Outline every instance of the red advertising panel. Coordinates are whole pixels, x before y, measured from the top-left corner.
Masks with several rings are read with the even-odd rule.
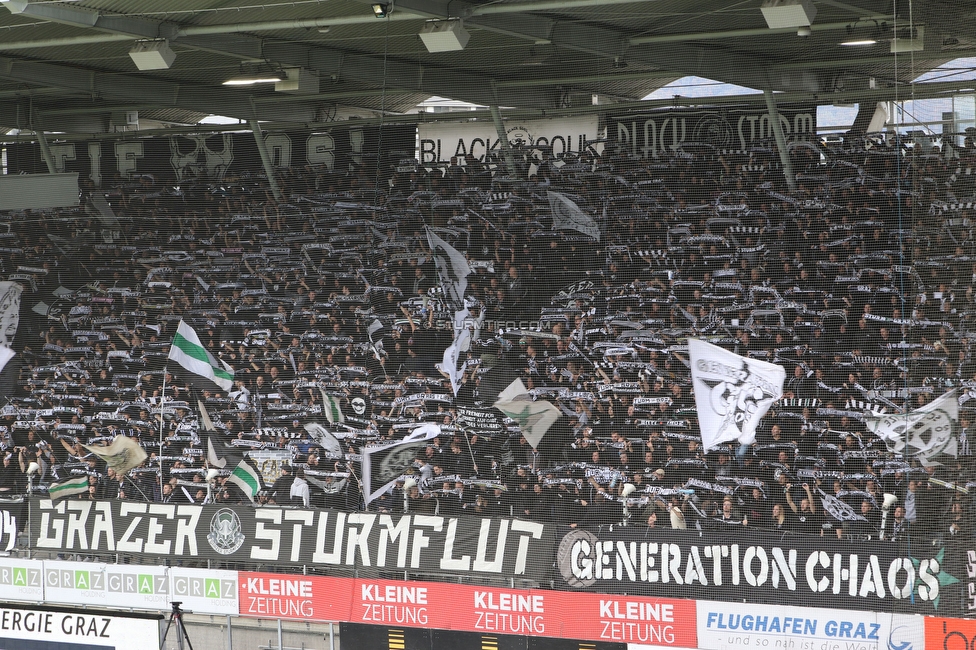
[[[932,617],[925,617],[925,647],[940,650],[971,650],[976,643],[976,620]]]
[[[695,601],[536,590],[522,590],[454,584],[322,577],[240,572],[241,615],[341,622],[375,625],[413,627],[495,634],[517,635],[692,648],[697,647]]]
[[[697,648],[696,615],[696,601],[671,599],[560,592],[551,592],[553,605],[564,614],[561,637],[603,641]]]
[[[354,580],[349,578],[337,578],[269,573],[239,572],[240,615],[253,617],[332,621],[349,621]]]

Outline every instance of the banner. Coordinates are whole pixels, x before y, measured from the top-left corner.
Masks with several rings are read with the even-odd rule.
[[[971,650],[976,643],[976,620],[968,619],[929,617],[924,617],[924,628],[925,648],[933,650]]]
[[[544,579],[552,562],[554,534],[552,526],[514,519],[457,518],[428,515],[394,515],[365,512],[207,506],[188,504],[67,500],[55,503],[48,499],[33,500],[29,542],[32,548],[74,553],[105,552],[178,558],[208,558],[228,562],[257,561],[261,563],[355,568],[360,574],[384,571],[447,574],[461,576],[522,577],[535,580]]]
[[[745,149],[755,144],[771,142],[774,137],[771,120],[765,107],[753,106],[725,107],[709,109],[671,109],[637,114],[629,113],[608,116],[607,139],[622,152],[648,158],[662,152],[666,152],[683,143],[704,143],[720,149]],[[781,126],[787,139],[796,134],[816,134],[816,105],[787,105],[778,106]]]
[[[770,648],[782,647],[833,650],[922,650],[925,646],[924,620],[922,616],[801,607],[766,606],[759,608],[751,604],[697,601],[698,647],[707,650],[724,650],[731,647]],[[782,641],[787,637],[792,645],[786,646]]]
[[[241,615],[309,620],[322,620],[474,632],[483,634],[557,638],[616,643],[635,642],[687,648],[697,648],[695,621],[696,603],[691,600],[572,593],[546,590],[513,589],[459,584],[306,576],[286,576],[275,574],[240,572]]]
[[[146,649],[159,647],[160,639],[159,619],[155,617],[144,618],[113,616],[103,613],[75,610],[57,610],[39,607],[33,608],[0,607],[0,648],[43,648],[47,650],[65,650],[101,648],[109,649],[120,648]]]
[[[709,600],[790,605],[798,602],[855,610],[898,612],[930,615],[957,611],[961,587],[956,569],[946,561],[943,551],[916,544],[908,554],[903,545],[884,542],[849,542],[805,535],[784,536],[738,528],[731,534],[725,532],[635,528],[621,528],[598,535],[586,530],[572,530],[561,538],[557,553],[557,586],[607,593],[623,592],[694,599],[707,595]]]
[[[187,612],[199,614],[230,615],[238,615],[240,609],[239,600],[238,571],[202,569],[192,569],[180,567],[169,567],[170,593],[173,600],[182,602],[182,609]]]
[[[249,132],[198,134],[116,140],[52,143],[50,148],[57,172],[77,172],[96,186],[118,174],[125,178],[140,174],[151,174],[160,182],[177,184],[199,178],[215,180],[261,169],[262,165],[254,136]],[[392,125],[381,127],[362,126],[333,128],[326,131],[265,132],[265,141],[274,166],[278,168],[321,166],[331,170],[347,170],[352,165],[365,165],[370,176],[374,173],[377,165],[384,169],[404,157],[412,157],[415,147],[416,129],[411,125]],[[8,174],[48,172],[37,143],[16,143],[7,148]]]
[[[441,432],[440,426],[428,423],[415,428],[405,439],[394,444],[382,446],[367,446],[362,448],[362,472],[364,489],[364,500],[368,504],[394,485],[397,480],[413,465],[414,459],[423,456],[429,440],[438,436]]]
[[[172,598],[166,567],[149,565],[131,565],[78,562],[46,561],[44,565],[44,589],[46,602],[93,607],[107,607],[163,611],[170,611]]]
[[[427,165],[450,162],[453,157],[462,158],[471,154],[476,160],[484,161],[486,153],[501,153],[500,140],[493,124],[489,122],[464,122],[460,123],[420,123],[417,128],[419,136],[419,158],[422,165]],[[509,142],[514,146],[528,147],[533,145],[545,147],[552,146],[552,156],[559,158],[570,152],[577,153],[586,149],[587,141],[599,139],[598,116],[593,116],[539,120],[505,120],[505,126]],[[602,151],[602,143],[596,151]]]
[[[39,602],[44,601],[43,582],[43,563],[38,560],[34,560],[14,558],[0,558],[0,601],[16,601]]]

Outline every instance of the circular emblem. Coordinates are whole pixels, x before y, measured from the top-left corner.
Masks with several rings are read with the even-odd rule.
[[[596,581],[593,572],[596,566],[596,546],[599,542],[598,538],[587,530],[575,529],[568,533],[562,538],[557,551],[557,566],[566,583],[573,587],[581,588],[593,585]]]
[[[351,403],[353,410],[357,415],[361,416],[366,413],[366,404],[365,400],[361,397],[357,397],[352,399]]]
[[[695,125],[693,135],[694,141],[710,144],[717,147],[725,147],[731,144],[733,136],[733,130],[731,125],[722,116],[716,115],[710,115],[700,119]]]
[[[218,554],[229,555],[238,551],[245,541],[245,535],[243,534],[241,522],[236,513],[230,509],[224,508],[217,511],[212,518],[210,524],[210,531],[207,537],[208,543]]]
[[[508,139],[511,145],[517,147],[522,146],[522,147],[534,144],[534,139],[527,129],[523,126],[516,126],[508,129],[507,133]]]

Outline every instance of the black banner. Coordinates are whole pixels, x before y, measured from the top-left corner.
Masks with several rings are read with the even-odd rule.
[[[246,172],[258,172],[262,165],[254,136],[249,132],[237,132],[74,142],[51,143],[50,148],[57,172],[78,172],[80,180],[99,186],[119,175],[125,178],[140,174],[152,174],[159,182],[177,184],[197,179],[218,180]],[[377,163],[383,170],[403,157],[412,157],[415,146],[416,128],[407,124],[382,127],[339,127],[325,131],[304,131],[265,133],[265,141],[274,166],[282,168],[325,165],[330,170],[346,170],[352,165],[364,165],[369,173],[375,173]],[[37,143],[15,143],[7,146],[8,174],[48,173]]]
[[[770,117],[767,111],[757,106],[743,106],[708,109],[672,109],[636,114],[608,115],[608,140],[622,151],[646,158],[684,143],[704,143],[720,149],[745,149],[759,142],[767,142],[773,139]],[[785,105],[778,108],[784,135],[788,138],[797,134],[816,134],[817,110],[816,105]]]
[[[124,501],[50,500],[31,500],[30,546],[38,550],[168,556],[172,558],[207,558],[229,562],[312,566],[354,569],[361,575],[384,572],[473,576],[545,578],[551,565],[555,538],[552,526],[515,519],[456,518],[431,515],[406,515],[267,507],[255,508]]]
[[[0,499],[0,552],[8,552],[14,549],[17,543],[18,533],[25,528],[26,521],[27,503],[21,499]]]
[[[799,603],[845,609],[951,615],[957,608],[961,575],[948,563],[944,552],[929,545],[865,541],[851,542],[812,536],[770,534],[738,528],[723,532],[636,528],[621,528],[599,535],[583,530],[572,530],[560,540],[557,553],[557,589],[566,587],[603,593],[620,593],[677,598],[795,605]]]

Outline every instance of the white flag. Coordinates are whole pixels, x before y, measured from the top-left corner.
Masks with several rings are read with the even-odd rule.
[[[470,348],[470,331],[466,328],[460,330],[451,345],[445,349],[443,356],[442,363],[436,364],[436,368],[443,373],[447,375],[451,382],[452,390],[456,397],[460,386],[464,363],[459,365],[462,353]]]
[[[774,402],[781,397],[786,371],[780,366],[762,361],[742,357],[717,346],[695,339],[688,339],[693,385],[704,451],[708,452],[722,443],[736,440],[744,444],[753,444],[758,423]]]
[[[18,330],[20,309],[23,286],[16,282],[3,280],[0,284],[0,322],[2,326],[0,330],[0,345],[7,346],[12,344],[14,336]]]
[[[547,194],[551,210],[553,222],[553,228],[557,230],[566,229],[573,229],[600,242],[601,236],[599,227],[595,220],[580,209],[578,205],[565,195],[549,190]]]
[[[492,405],[508,417],[516,420],[523,435],[533,449],[537,449],[544,435],[560,416],[561,412],[558,407],[545,400],[532,401],[529,393],[520,379],[516,379],[507,387],[499,393],[499,399]]]
[[[464,303],[464,295],[467,285],[467,277],[470,273],[470,268],[464,255],[438,236],[428,227],[427,235],[434,261],[442,288],[452,305],[456,307],[462,307]]]
[[[923,466],[927,467],[941,464],[939,457],[958,457],[958,437],[954,425],[958,420],[958,399],[956,391],[951,391],[931,402],[909,413],[879,415],[871,412],[866,413],[864,421],[867,429],[885,441],[890,451],[908,456],[917,457]]]

